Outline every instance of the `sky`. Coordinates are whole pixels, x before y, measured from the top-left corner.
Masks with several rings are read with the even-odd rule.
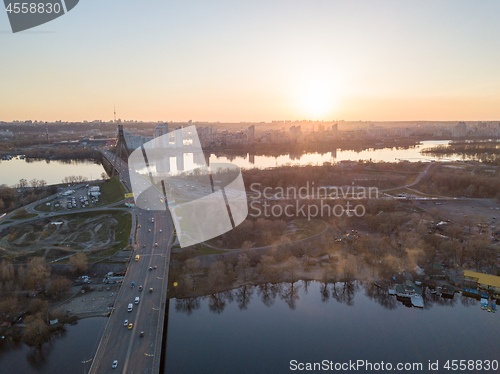
[[[47,24],[16,34],[11,33],[6,12],[0,10],[0,121],[25,120],[63,121],[112,120],[115,104],[118,117],[125,120],[164,121],[207,121],[338,120],[388,121],[399,120],[500,120],[500,4],[497,0],[476,2],[456,0],[441,1],[275,0],[181,0],[80,0],[79,4],[67,14]]]

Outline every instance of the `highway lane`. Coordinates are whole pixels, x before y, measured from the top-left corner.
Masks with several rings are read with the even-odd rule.
[[[157,336],[163,332],[158,330],[156,326],[162,326],[164,322],[159,320],[160,310],[166,305],[162,295],[167,284],[169,248],[173,232],[173,226],[168,211],[154,212],[141,211],[137,221],[141,227],[137,232],[138,244],[134,252],[112,314],[96,357],[95,373],[131,373],[144,372],[148,369],[152,370],[155,357],[161,350],[156,346],[162,342]],[[133,324],[133,329],[128,329],[124,324],[125,320]],[[113,370],[112,365],[114,360],[118,360],[118,367]],[[129,313],[127,309],[129,303],[133,303],[133,310]],[[134,304],[135,296],[140,298],[139,304]],[[139,261],[135,261],[135,255],[139,255]],[[149,268],[157,265],[157,269],[149,270]],[[144,337],[140,337],[140,331],[144,331]],[[149,288],[153,288],[153,293],[149,292]],[[149,220],[154,216],[154,223]],[[135,284],[132,289],[131,285],[133,280]],[[141,285],[143,290],[139,291]]]
[[[136,208],[137,221],[140,226],[137,233],[137,242],[115,304],[115,308],[110,318],[92,365],[91,373],[124,373],[157,372],[161,353],[161,343],[169,264],[170,250],[174,229],[170,214],[165,205],[160,202],[157,192],[153,189],[149,189],[135,199],[145,199],[152,202],[151,211]],[[127,164],[118,159],[115,163],[121,178],[130,186]],[[133,324],[133,329],[128,329],[124,324],[125,320]],[[113,156],[109,152],[103,151],[109,160],[113,160]],[[118,364],[116,369],[112,368],[112,364],[117,359]],[[127,310],[130,303],[134,306],[131,312]],[[134,301],[137,295],[140,299],[139,304]],[[135,261],[135,255],[139,255],[139,260]],[[140,337],[140,332],[144,330],[144,336]],[[148,270],[156,265],[158,269]],[[153,217],[155,222],[150,222]],[[131,287],[132,280],[135,284]],[[151,287],[153,292],[148,292]],[[139,291],[141,285],[143,290]]]

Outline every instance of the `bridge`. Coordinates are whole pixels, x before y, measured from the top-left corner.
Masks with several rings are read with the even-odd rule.
[[[117,296],[114,306],[91,366],[89,373],[159,373],[164,331],[164,325],[167,303],[167,289],[170,259],[170,252],[174,234],[174,227],[169,212],[166,208],[162,211],[151,212],[135,208],[134,213],[137,217],[138,228],[134,250],[129,261],[126,274]],[[128,164],[117,154],[102,149],[101,154],[112,166],[125,184],[131,189],[128,171]],[[148,199],[147,191],[138,198]],[[131,303],[132,311],[128,310]],[[116,361],[116,368],[112,367]]]

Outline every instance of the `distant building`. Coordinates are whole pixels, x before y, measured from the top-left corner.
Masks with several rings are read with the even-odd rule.
[[[332,135],[337,136],[338,134],[338,124],[333,124],[332,127],[332,131],[331,129]]]
[[[254,142],[255,138],[255,125],[253,125],[248,128],[248,141],[250,142]]]
[[[465,122],[460,122],[453,128],[452,132],[452,136],[455,137],[465,137],[467,134],[467,126]]]
[[[289,137],[291,141],[299,141],[301,138],[301,126],[291,126],[289,130]]]
[[[167,148],[169,144],[168,137],[165,137],[161,139],[158,139],[162,136],[168,134],[168,125],[169,124],[166,123],[156,126],[154,131],[155,145],[156,148]]]

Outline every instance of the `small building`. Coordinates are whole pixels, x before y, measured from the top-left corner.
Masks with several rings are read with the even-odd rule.
[[[475,286],[483,290],[492,292],[495,294],[500,295],[500,277],[498,276],[476,272],[474,271],[466,270],[464,273],[464,279]]]

